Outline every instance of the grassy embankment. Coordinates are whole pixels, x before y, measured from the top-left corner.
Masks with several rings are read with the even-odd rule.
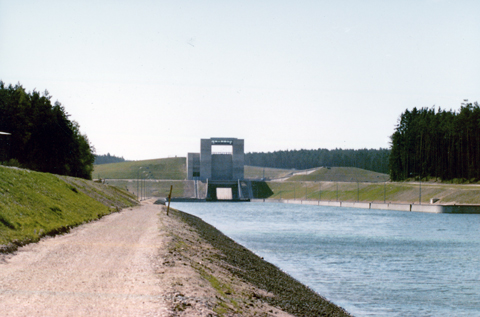
[[[128,191],[136,195],[139,191],[143,183],[146,188],[146,196],[163,197],[167,196],[171,185],[173,185],[172,197],[193,197],[193,185],[191,181],[185,181],[186,175],[186,161],[185,157],[177,157],[175,158],[168,158],[148,160],[95,165],[93,175],[96,178],[106,179],[107,184],[113,185]],[[245,166],[245,177],[259,179],[265,175],[265,178],[276,178],[285,177],[291,175],[293,170]],[[199,184],[199,191],[203,191],[206,189]],[[141,181],[137,181],[140,177]]]
[[[176,157],[174,158],[168,158],[125,162],[95,165],[94,170],[92,174],[94,178],[111,179],[130,179],[147,178],[161,180],[184,180],[186,177],[186,164],[185,157]]]
[[[319,168],[312,170],[306,170],[304,174],[302,171],[298,171],[294,176],[288,178],[287,181],[295,181],[300,182],[311,181],[324,181],[328,182],[332,181],[341,182],[385,182],[389,180],[389,175],[366,170],[358,168],[350,167],[333,167],[331,168]],[[313,171],[309,173],[308,171]]]
[[[115,187],[108,186],[81,179],[0,166],[0,252],[10,252],[22,245],[39,240],[43,236],[66,232],[72,227],[97,219],[107,214],[137,204],[133,196]]]
[[[261,198],[284,199],[300,199],[336,201],[388,202],[399,203],[419,203],[421,185],[421,204],[429,203],[432,197],[440,200],[436,203],[451,204],[480,204],[480,185],[474,184],[451,184],[432,182],[388,182],[388,175],[352,168],[334,168],[330,169],[320,169],[313,173],[305,175],[297,175],[289,178],[285,181],[279,182],[268,182],[257,191],[256,195]]]
[[[164,197],[168,195],[170,189],[170,185],[173,185],[172,197],[184,197],[188,192],[193,191],[192,184],[185,183],[186,173],[186,164],[185,157],[177,157],[173,158],[168,158],[125,162],[96,165],[94,166],[93,177],[96,178],[106,179],[106,183],[128,191],[136,196],[142,186],[146,188],[147,196]]]
[[[107,179],[128,179],[147,178],[159,180],[184,180],[186,177],[186,157],[176,157],[174,158],[169,158],[135,161],[96,165],[94,167],[93,177]],[[254,178],[256,179],[264,177],[270,179],[285,177],[289,176],[296,170],[258,167],[252,166],[245,166],[245,178]]]
[[[263,167],[251,166],[245,166],[244,171],[244,177],[248,179],[258,179],[262,178],[269,179],[273,179],[284,178],[292,175],[296,171],[292,169],[284,169]]]
[[[245,178],[255,179],[264,178],[273,180],[262,183],[254,183],[253,193],[258,198],[327,200],[376,202],[419,203],[420,184],[416,182],[389,182],[389,175],[356,168],[339,167],[311,169],[303,171],[245,166]],[[116,163],[95,166],[94,177],[107,178],[108,183],[130,191],[136,193],[138,184],[135,180],[138,175],[138,171],[142,171],[142,175],[149,175],[150,179],[146,179],[147,196],[156,196],[163,197],[167,195],[171,184],[173,187],[173,197],[192,197],[193,185],[191,181],[184,181],[186,176],[185,157],[143,161]],[[475,204],[480,204],[480,184],[452,184],[429,182],[422,182],[421,203],[428,203],[432,197],[440,199],[438,203]]]

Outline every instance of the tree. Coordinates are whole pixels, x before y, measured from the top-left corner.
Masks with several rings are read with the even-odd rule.
[[[408,110],[401,114],[395,130],[391,137],[391,153],[389,162],[391,179],[395,181],[402,180],[412,177],[433,177],[448,180],[456,178],[475,181],[480,179],[480,108],[478,103],[464,103],[458,112],[425,108]]]
[[[93,167],[95,149],[90,143],[86,135],[80,134],[80,127],[77,122],[69,120],[69,116],[64,107],[58,101],[51,105],[51,97],[47,91],[41,94],[36,91],[29,93],[19,84],[15,86],[10,85],[6,88],[4,83],[0,80],[0,131],[6,131],[11,133],[11,157],[19,162],[23,167],[39,171],[85,178],[90,179]]]

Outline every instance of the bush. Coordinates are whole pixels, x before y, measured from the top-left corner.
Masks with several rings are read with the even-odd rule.
[[[0,164],[4,166],[15,167],[20,168],[24,167],[17,161],[19,160],[14,159],[10,159],[7,161],[1,162]]]

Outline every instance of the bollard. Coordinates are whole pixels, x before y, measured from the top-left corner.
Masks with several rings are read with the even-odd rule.
[[[172,190],[173,189],[173,185],[171,185],[170,192],[168,198],[167,213],[166,213],[168,217],[169,213],[169,210],[171,198]]]

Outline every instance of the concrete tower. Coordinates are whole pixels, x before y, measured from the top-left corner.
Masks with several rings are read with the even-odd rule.
[[[233,181],[242,180],[244,177],[244,140],[235,138],[212,138],[208,139],[201,139],[200,149],[200,153],[188,153],[187,160],[187,180],[198,179],[203,181],[207,180],[216,180]],[[212,146],[231,146],[232,150],[231,153],[216,153],[212,152]]]

